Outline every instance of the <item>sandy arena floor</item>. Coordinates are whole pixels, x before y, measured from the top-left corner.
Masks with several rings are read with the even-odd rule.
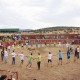
[[[64,47],[58,48],[60,47],[56,47],[50,46],[52,47],[47,46],[47,47],[43,45],[43,46],[41,49],[40,46],[37,50],[36,48],[36,53],[34,50],[30,51],[26,49],[26,47],[23,49],[19,48],[19,50],[16,46],[15,53],[17,54],[21,53],[23,51],[25,55],[29,56],[28,55],[32,52],[33,54],[33,58],[36,58],[37,57],[37,53],[40,52],[43,58],[42,59],[41,66],[41,70],[37,70],[37,60],[35,59],[33,60],[32,67],[31,69],[26,69],[26,65],[28,61],[27,62],[28,58],[26,56],[25,58],[24,63],[21,68],[20,63],[20,61],[19,56],[16,56],[16,64],[14,65],[11,64],[11,56],[9,55],[8,63],[6,64],[0,60],[0,69],[4,69],[14,71],[18,71],[19,75],[19,80],[34,80],[32,79],[36,78],[36,80],[80,80],[80,60],[78,60],[75,64],[74,61],[74,54],[71,54],[71,62],[69,64],[65,64],[67,63],[67,57],[65,53],[66,53],[66,48]],[[50,64],[47,68],[47,56],[49,51],[54,55],[52,59],[53,67],[50,66]],[[62,65],[58,65],[58,60],[59,62],[58,57],[58,55],[57,55],[59,50],[62,50],[63,54],[63,63]],[[12,53],[12,48],[11,51]]]

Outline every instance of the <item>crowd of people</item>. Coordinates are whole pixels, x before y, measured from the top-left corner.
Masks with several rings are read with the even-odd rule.
[[[37,53],[37,57],[33,57],[33,53],[31,52],[29,56],[25,55],[24,52],[19,53],[21,54],[16,54],[16,53],[15,49],[18,48],[22,48],[20,49],[25,50],[24,45],[25,44],[17,44],[19,45],[14,46],[16,45],[9,46],[11,45],[7,46],[7,48],[2,48],[1,51],[1,61],[5,62],[7,65],[8,61],[8,56],[11,56],[12,58],[12,65],[15,65],[16,61],[16,56],[19,56],[21,63],[20,61],[20,65],[21,67],[24,63],[24,61],[25,59],[23,58],[27,57],[28,59],[28,61],[25,67],[28,69],[31,69],[32,65],[32,62],[35,60],[37,60],[37,69],[40,70],[41,68],[42,58],[45,58],[39,53],[41,52]],[[76,62],[79,58],[80,48],[78,45],[75,49],[74,46],[75,45],[71,45],[68,43],[65,44],[66,49],[67,63],[65,64],[69,64],[70,62],[71,53],[74,53],[74,62]],[[52,66],[53,59],[52,58],[56,56],[58,56],[58,61],[59,59],[58,65],[62,65],[63,63],[63,54],[62,50],[59,49],[57,54],[55,55],[52,54],[52,52],[48,52],[48,54],[44,57],[47,57],[47,61],[48,59],[47,64],[47,68],[50,64],[51,68],[53,65]],[[60,42],[57,47],[61,47],[62,45]],[[27,43],[26,48],[28,49],[29,48]],[[11,53],[11,49],[12,47],[13,51]],[[55,45],[54,47],[56,47]],[[31,51],[31,48],[30,49]]]
[[[3,48],[1,51],[1,60],[5,62],[6,64],[8,61],[8,57],[9,55],[12,56],[12,65],[15,65],[15,62],[16,58],[15,60],[16,56],[19,56],[21,61],[20,65],[22,65],[24,61],[24,57],[28,57],[28,63],[26,67],[27,69],[27,66],[31,65],[30,66],[29,68],[31,68],[32,64],[32,60],[35,59],[37,59],[38,71],[40,69],[40,65],[43,57],[42,56],[39,52],[37,58],[33,58],[33,54],[32,53],[28,56],[23,54],[25,53],[21,52],[20,54],[16,54],[15,50],[15,46],[13,46],[13,51],[14,52],[10,53],[11,46],[9,46],[11,45],[7,46],[7,48]],[[77,48],[74,48],[74,45],[70,45],[68,42],[66,45],[66,51],[68,62],[69,63],[70,63],[70,59],[71,53],[74,53],[74,62],[76,62],[76,59],[80,59],[79,58],[80,49],[78,45]],[[60,49],[57,55],[59,55],[59,64],[63,65],[62,64],[62,57],[63,53]],[[51,63],[51,67],[52,65],[52,56],[55,56],[53,55],[52,54],[50,51],[47,57],[48,57],[48,63]],[[19,45],[21,44],[19,44],[17,45],[19,49],[21,46],[21,49],[24,49],[24,45],[23,44]],[[61,43],[57,44],[61,47],[62,44]],[[28,50],[28,45],[27,48]],[[31,49],[30,48],[30,50],[31,50]],[[35,50],[36,50],[36,49],[35,48]],[[47,66],[48,66],[48,65],[47,64]]]

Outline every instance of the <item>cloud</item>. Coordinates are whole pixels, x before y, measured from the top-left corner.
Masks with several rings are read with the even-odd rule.
[[[78,0],[7,0],[9,1],[5,0],[0,0],[0,28],[11,27],[9,28],[13,27],[32,29],[37,29],[45,27],[60,26],[80,26],[80,1]]]

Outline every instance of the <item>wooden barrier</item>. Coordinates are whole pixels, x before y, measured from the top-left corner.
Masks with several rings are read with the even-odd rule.
[[[72,43],[72,40],[74,39],[37,39],[38,44],[42,43],[43,45],[46,41],[46,43],[55,43],[53,42],[58,43],[60,42],[64,44],[68,42],[71,43]],[[4,45],[5,48],[7,45],[11,45],[10,46],[14,44],[14,41],[10,42],[2,42],[3,46],[0,46],[1,49]],[[17,46],[17,44],[20,44],[25,42],[25,40],[17,40],[15,41]],[[74,42],[74,44],[80,44],[80,39],[76,39],[75,37]],[[35,45],[36,39],[29,39],[29,42],[28,42],[30,45],[30,42],[34,43]]]
[[[46,43],[55,43],[53,42],[59,43],[60,42],[64,44],[68,42],[71,43],[72,43],[72,39],[67,39],[69,40],[65,39],[37,39],[37,40],[40,45],[40,41],[43,45],[46,41]],[[75,39],[74,42],[74,44],[80,44],[80,39]],[[30,42],[35,43],[37,41],[34,39],[29,39],[29,45],[30,43]]]
[[[15,43],[13,42],[16,42],[16,45],[20,43],[20,44],[25,42],[25,40],[15,40],[17,41],[7,42],[2,42],[2,45],[4,46],[0,46],[0,49],[9,45],[11,46]]]

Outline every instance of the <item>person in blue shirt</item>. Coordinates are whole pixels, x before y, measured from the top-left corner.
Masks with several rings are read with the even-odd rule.
[[[61,64],[62,66],[62,53],[60,49],[58,55],[59,53],[59,61],[58,65]]]
[[[70,49],[67,50],[67,55],[68,63],[70,63]]]

